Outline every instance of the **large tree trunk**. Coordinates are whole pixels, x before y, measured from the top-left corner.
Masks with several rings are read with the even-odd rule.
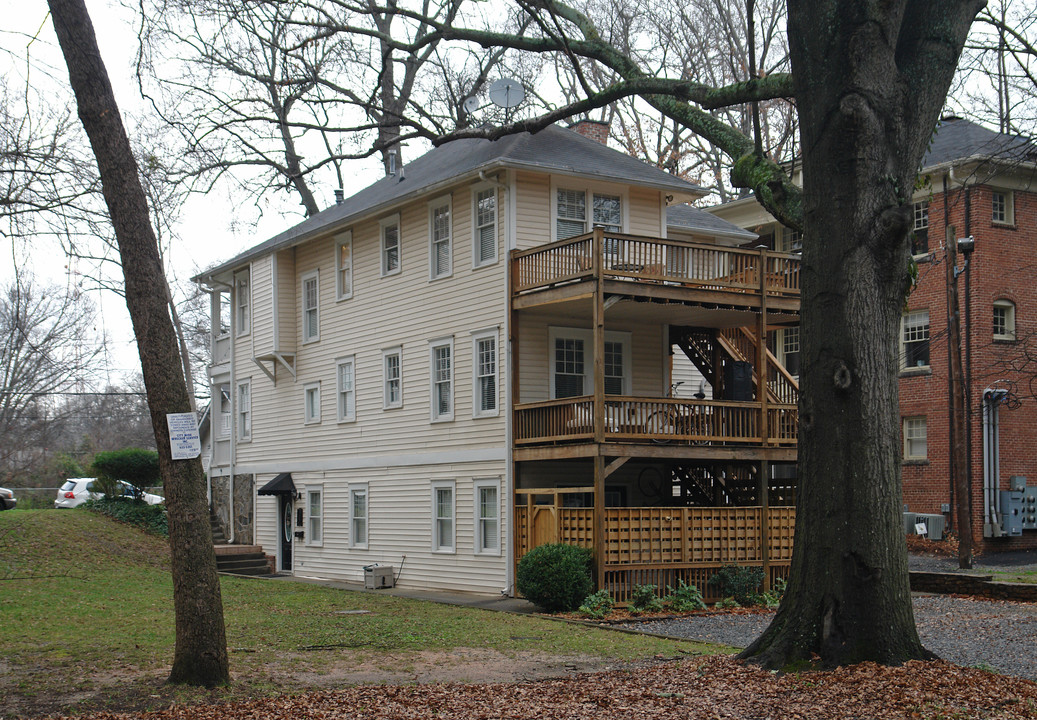
[[[815,654],[828,666],[869,660],[890,664],[931,656],[920,642],[914,625],[902,524],[897,332],[910,285],[908,235],[911,225],[911,198],[920,161],[935,125],[969,27],[982,3],[972,0],[868,2],[789,0],[789,37],[803,152],[804,250],[802,284],[802,358],[797,525],[791,577],[784,600],[770,628],[741,655],[775,669],[810,661]]]
[[[166,497],[170,536],[176,632],[176,646],[169,681],[211,686],[228,681],[229,676],[221,598],[206,501],[204,476],[200,459],[172,461],[166,419],[167,413],[189,412],[191,407],[166,300],[165,282],[158,246],[138,172],[83,0],[49,0],[54,26],[65,57],[80,116],[96,157],[104,194],[117,237],[125,281],[125,294],[138,346]]]

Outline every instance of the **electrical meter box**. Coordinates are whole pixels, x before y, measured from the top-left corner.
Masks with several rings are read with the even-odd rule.
[[[1024,517],[1024,492],[1008,491],[1000,491],[1001,528],[1003,533],[1008,536],[1018,536],[1022,534]]]

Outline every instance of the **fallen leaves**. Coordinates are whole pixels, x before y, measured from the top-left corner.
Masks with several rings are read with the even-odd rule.
[[[1037,718],[1037,683],[940,662],[912,662],[893,668],[868,663],[826,671],[780,674],[743,664],[729,657],[713,657],[668,662],[632,670],[584,674],[532,682],[479,684],[445,684],[354,687],[340,690],[215,705],[174,706],[164,711],[132,716],[158,720],[343,720],[356,719],[403,720],[434,717],[441,720],[507,720],[593,718],[597,720],[627,719],[684,718],[760,720],[767,718],[823,720],[851,718],[993,718],[1009,720]],[[84,716],[92,720],[120,720],[131,716],[105,712]]]

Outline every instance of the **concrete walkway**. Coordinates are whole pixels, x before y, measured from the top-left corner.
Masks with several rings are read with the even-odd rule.
[[[362,584],[343,581],[336,581],[288,575],[274,575],[265,579],[284,581],[301,582],[350,591],[394,596],[412,599],[423,600],[457,606],[479,608],[489,610],[522,614],[532,614],[537,612],[536,607],[525,599],[509,597],[500,594],[496,595],[394,587],[374,590],[365,588]]]

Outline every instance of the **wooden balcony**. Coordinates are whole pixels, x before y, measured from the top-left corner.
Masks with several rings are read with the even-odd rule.
[[[718,455],[705,452],[706,448],[739,448],[741,452],[747,447],[794,449],[797,441],[798,409],[796,405],[770,403],[666,398],[644,398],[607,395],[600,413],[595,413],[594,395],[515,405],[513,435],[516,448],[543,445],[560,445],[584,443],[611,443],[640,444],[660,448],[699,448],[703,455]],[[649,455],[667,455],[673,452],[650,452]]]
[[[513,252],[512,290],[516,307],[529,306],[539,301],[535,294],[550,293],[548,300],[576,296],[580,283],[599,278],[606,283],[606,292],[702,302],[723,302],[755,308],[765,305],[771,309],[798,310],[800,284],[800,261],[798,256],[766,250],[752,250],[613,233],[596,228],[593,232],[526,250]]]

